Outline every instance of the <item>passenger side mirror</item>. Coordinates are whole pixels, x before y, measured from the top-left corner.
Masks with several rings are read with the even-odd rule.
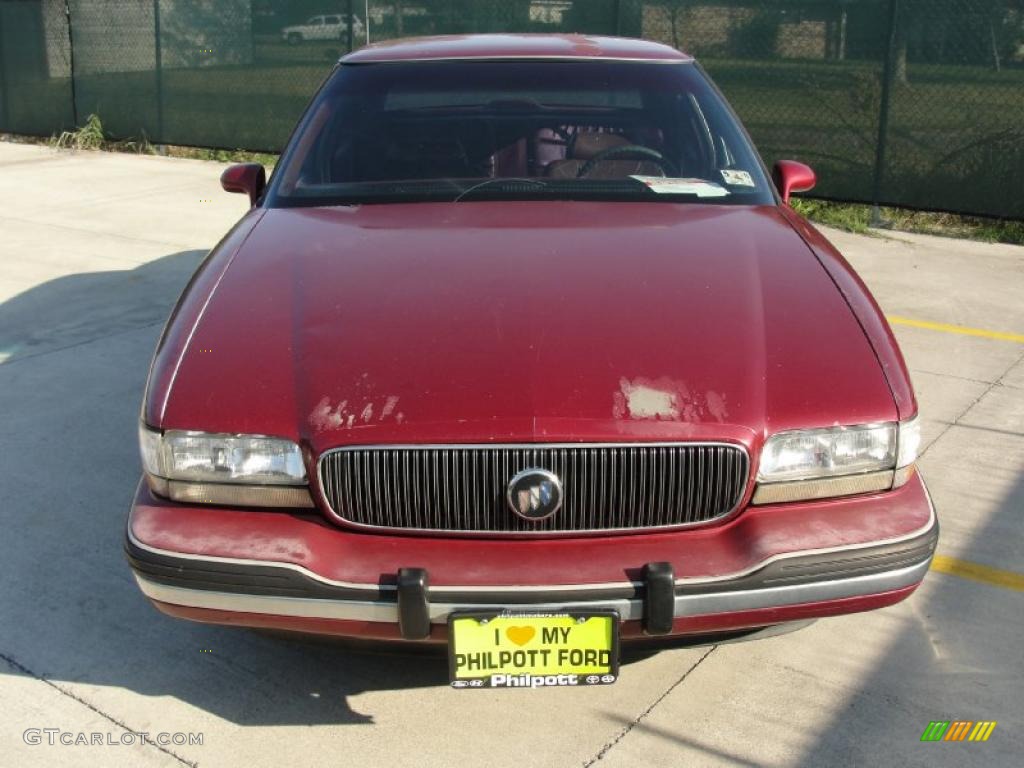
[[[775,164],[772,175],[776,186],[782,195],[783,202],[788,204],[792,193],[809,191],[816,186],[816,173],[808,166],[799,162],[787,160],[780,160]]]
[[[266,184],[266,173],[264,168],[261,164],[253,163],[231,165],[221,175],[221,186],[225,191],[248,194],[252,206],[254,206],[261,195]]]

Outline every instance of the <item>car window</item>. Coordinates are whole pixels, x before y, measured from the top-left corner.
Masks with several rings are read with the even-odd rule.
[[[329,16],[325,18],[328,25],[336,25],[341,23],[340,17],[335,16]]]
[[[529,61],[448,61],[341,65],[305,115],[272,180],[268,201],[270,205],[323,205],[340,203],[459,199],[526,198],[699,201],[726,204],[762,204],[774,201],[759,159],[734,116],[699,68],[690,63]]]

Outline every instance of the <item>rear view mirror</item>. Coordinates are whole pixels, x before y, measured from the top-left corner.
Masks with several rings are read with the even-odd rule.
[[[251,204],[254,206],[262,193],[266,183],[266,173],[264,168],[261,164],[251,163],[233,165],[227,168],[221,176],[221,186],[225,191],[248,194]]]
[[[787,160],[780,160],[775,165],[773,171],[773,179],[783,198],[783,202],[788,204],[792,193],[809,191],[816,186],[816,173],[808,166],[799,162]]]

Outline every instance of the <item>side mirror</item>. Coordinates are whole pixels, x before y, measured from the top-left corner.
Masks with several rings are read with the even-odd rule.
[[[809,191],[816,186],[816,173],[808,166],[799,162],[787,160],[779,160],[773,168],[773,179],[778,189],[782,194],[783,202],[788,204],[792,193]]]
[[[224,190],[230,192],[248,194],[251,204],[254,206],[262,193],[266,184],[266,173],[264,168],[261,164],[251,163],[233,165],[227,168],[221,176],[221,185]]]

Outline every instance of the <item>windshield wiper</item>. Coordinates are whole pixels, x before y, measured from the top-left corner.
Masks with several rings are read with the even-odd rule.
[[[471,193],[486,186],[499,183],[507,184],[512,188],[508,191],[521,191],[517,186],[521,184],[531,184],[541,188],[548,186],[547,182],[535,178],[519,177],[499,177],[487,179],[471,186],[463,190],[454,198],[453,202],[458,202]]]

